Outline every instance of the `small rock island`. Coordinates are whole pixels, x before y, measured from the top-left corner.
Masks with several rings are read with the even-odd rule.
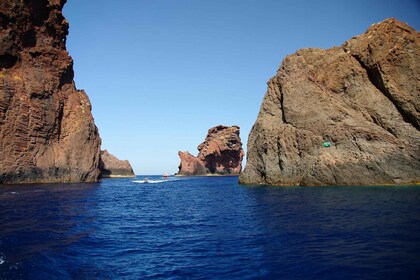
[[[99,166],[101,173],[101,178],[112,178],[131,177],[135,177],[132,167],[128,160],[120,160],[116,157],[108,152],[107,150],[102,150],[100,158]]]
[[[219,125],[208,130],[208,133],[203,143],[198,146],[199,155],[196,157],[187,152],[179,152],[178,154],[181,160],[178,175],[188,176],[217,175],[238,175],[241,171],[242,165],[242,161],[244,154],[240,137],[240,128],[237,126],[227,126]]]

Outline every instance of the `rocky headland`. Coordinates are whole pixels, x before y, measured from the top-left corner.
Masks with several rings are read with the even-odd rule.
[[[100,170],[102,178],[110,178],[131,177],[135,177],[133,170],[128,160],[120,160],[116,157],[108,152],[107,150],[103,150],[101,153],[99,165]]]
[[[249,135],[246,167],[240,176],[240,183],[249,184],[292,185],[370,185],[419,183],[420,179],[420,134],[419,130],[420,118],[420,37],[418,32],[406,24],[395,19],[387,19],[370,27],[366,32],[347,41],[341,46],[325,50],[321,49],[303,49],[285,58],[276,75],[269,80],[267,92],[262,103],[258,117]]]
[[[240,137],[240,128],[237,126],[225,126],[219,125],[208,130],[208,133],[203,143],[198,146],[199,155],[196,157],[187,152],[183,152],[179,151],[179,155],[181,160],[178,175],[190,176],[203,175],[238,175],[241,171],[242,165],[242,161],[244,154]]]
[[[70,182],[92,182],[98,180],[100,173],[99,169],[100,147],[101,141],[91,113],[91,104],[84,91],[76,89],[73,79],[73,62],[65,47],[69,25],[61,13],[66,0],[0,0],[0,183]]]

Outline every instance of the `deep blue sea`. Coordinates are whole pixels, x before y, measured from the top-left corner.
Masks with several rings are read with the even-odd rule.
[[[237,177],[214,177],[174,178],[161,182],[159,177],[148,177],[154,182],[142,183],[143,176],[136,179],[106,179],[96,184],[59,184],[0,186],[0,279],[236,279],[420,279],[420,187],[285,187],[241,186],[237,184]]]

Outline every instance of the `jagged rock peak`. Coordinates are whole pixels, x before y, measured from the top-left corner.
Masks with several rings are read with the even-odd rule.
[[[240,128],[237,126],[227,126],[219,125],[208,130],[208,133],[203,143],[198,146],[199,155],[195,157],[188,152],[178,152],[181,162],[179,166],[179,170],[178,175],[231,175],[236,175],[240,173],[242,166],[242,161],[244,154],[240,137]]]
[[[341,46],[325,50],[319,49],[303,49],[285,58],[276,75],[268,83],[268,88],[260,109],[258,117],[249,135],[248,144],[247,164],[240,177],[240,182],[247,184],[294,185],[370,185],[418,183],[420,179],[420,138],[419,125],[420,103],[420,38],[419,33],[406,24],[395,19],[387,19],[370,27],[366,32],[347,41]]]
[[[66,37],[68,33],[68,24],[62,14],[62,8],[66,1],[50,0],[0,0],[0,183],[68,182],[90,182],[97,181],[99,177],[100,138],[91,113],[91,104],[84,91],[76,90],[73,78],[73,62],[65,47]]]

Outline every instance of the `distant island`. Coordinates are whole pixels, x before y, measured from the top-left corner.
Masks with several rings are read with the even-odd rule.
[[[240,128],[237,126],[227,126],[219,125],[208,130],[208,133],[203,143],[198,146],[199,155],[196,157],[187,152],[178,151],[180,152],[178,154],[181,160],[177,175],[188,176],[219,175],[238,175],[242,168],[242,161],[244,154],[240,137]]]
[[[120,160],[116,157],[108,152],[107,150],[103,150],[101,153],[99,166],[101,175],[101,178],[116,178],[135,177],[132,167],[128,160]]]

